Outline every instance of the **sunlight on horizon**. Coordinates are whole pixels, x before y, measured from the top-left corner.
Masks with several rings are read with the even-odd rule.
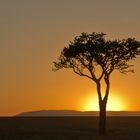
[[[122,111],[126,110],[126,108],[125,104],[121,98],[121,97],[114,95],[110,95],[108,99],[107,106],[107,111]],[[88,97],[88,98],[85,102],[85,106],[83,110],[86,111],[99,111],[98,97],[96,96],[92,96]]]

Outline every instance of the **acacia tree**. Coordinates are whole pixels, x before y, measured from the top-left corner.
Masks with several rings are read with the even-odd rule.
[[[54,62],[54,66],[55,66],[54,70],[58,70],[62,68],[71,68],[77,74],[88,78],[96,83],[98,97],[99,103],[99,135],[106,135],[106,107],[109,93],[110,85],[110,77],[112,73],[114,70],[118,70],[122,73],[133,72],[132,65],[129,64],[129,61],[135,59],[140,53],[140,42],[135,40],[134,38],[130,38],[119,40],[106,40],[105,38],[105,34],[103,33],[96,33],[94,32],[90,34],[86,33],[82,33],[80,36],[76,36],[74,40],[73,41],[69,43],[68,47],[64,47],[59,58],[58,57],[58,61]],[[104,81],[106,85],[105,91],[104,95],[101,90],[101,81]]]

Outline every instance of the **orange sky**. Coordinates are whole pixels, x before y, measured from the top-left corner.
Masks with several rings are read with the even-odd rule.
[[[63,70],[56,72],[52,72],[53,61],[55,61],[59,55],[61,50],[77,35],[78,35],[82,32],[104,32],[107,34],[107,38],[119,38],[136,37],[136,39],[140,40],[140,19],[139,15],[140,11],[140,0],[119,0],[115,1],[109,0],[105,1],[97,0],[72,0],[68,1],[64,0],[56,1],[58,0],[32,0],[28,1],[10,0],[2,1],[0,1],[0,78],[0,115],[13,115],[25,111],[48,109],[64,109],[87,110],[90,108],[85,106],[92,100],[95,101],[96,93],[96,88],[94,83],[86,78],[82,78],[75,74],[70,70]],[[140,72],[140,59],[133,62],[135,66],[135,73],[133,74],[123,75],[117,72],[112,75],[111,80],[110,100],[114,100],[113,96],[122,102],[123,107],[119,109],[127,110],[140,110],[140,96],[139,92]],[[94,106],[93,109],[97,109]]]

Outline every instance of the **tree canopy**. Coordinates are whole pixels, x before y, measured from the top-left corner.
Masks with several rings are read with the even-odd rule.
[[[76,36],[73,42],[70,42],[70,44],[62,50],[61,54],[58,60],[60,60],[58,62],[54,62],[55,67],[55,71],[56,70],[63,68],[71,68],[75,71],[74,72],[81,76],[85,76],[95,81],[100,80],[104,76],[109,76],[112,72],[114,70],[118,70],[122,73],[131,72],[133,72],[132,65],[129,64],[129,60],[135,59],[138,54],[139,56],[140,52],[140,42],[135,40],[135,38],[130,38],[119,40],[106,40],[105,38],[105,34],[103,33],[96,33],[94,32],[90,34],[86,33],[82,33],[80,36]],[[97,77],[95,73],[96,71],[96,66],[100,66],[102,72],[101,73],[99,77]]]

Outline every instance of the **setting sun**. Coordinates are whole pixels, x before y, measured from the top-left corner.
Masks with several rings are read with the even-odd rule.
[[[120,111],[125,110],[125,105],[123,101],[122,102],[121,98],[113,95],[111,96],[109,96],[107,104],[107,111]],[[98,98],[99,97],[96,96],[88,98],[86,102],[85,101],[85,106],[84,110],[89,111],[98,111],[99,110],[98,99]]]

